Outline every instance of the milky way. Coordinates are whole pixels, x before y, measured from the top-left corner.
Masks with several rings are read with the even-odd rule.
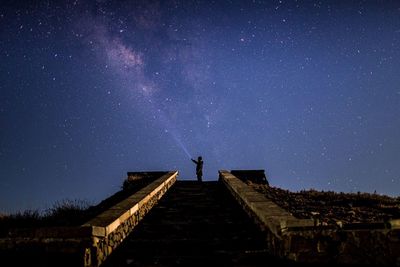
[[[15,3],[11,1],[0,6],[0,213],[29,208],[42,209],[61,199],[84,199],[95,203],[119,189],[127,171],[154,170],[180,170],[180,179],[195,179],[195,167],[189,158],[203,155],[205,181],[218,179],[218,169],[265,169],[272,185],[292,190],[311,188],[350,192],[362,191],[398,195],[400,190],[400,88],[400,2],[348,1],[197,1],[52,1]]]

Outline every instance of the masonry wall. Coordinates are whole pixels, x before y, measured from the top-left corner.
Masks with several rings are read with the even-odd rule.
[[[102,213],[81,226],[77,227],[60,227],[29,229],[17,232],[9,237],[0,239],[0,257],[3,261],[10,260],[10,266],[72,266],[95,267],[100,266],[107,258],[123,241],[158,201],[176,181],[178,171],[169,172],[142,189]]]
[[[91,263],[85,266],[100,266],[113,251],[120,245],[133,229],[144,217],[159,200],[175,182],[177,174],[169,173],[168,175],[164,176],[112,208],[85,224],[84,226],[90,226],[94,227],[95,231],[93,235],[93,239],[92,246],[90,251],[91,255]]]
[[[275,255],[295,262],[310,263],[349,264],[400,266],[400,220],[391,220],[381,228],[376,228],[376,224],[364,224],[362,228],[352,227],[352,229],[314,225],[314,221],[310,219],[297,219],[260,193],[257,192],[229,172],[222,170],[220,174],[220,180],[229,190],[243,208],[254,220],[266,234],[266,242],[271,253]]]

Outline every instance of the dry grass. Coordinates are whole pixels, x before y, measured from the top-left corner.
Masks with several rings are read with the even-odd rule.
[[[303,190],[299,192],[293,192],[274,187],[252,184],[251,185],[255,190],[262,193],[283,208],[289,211],[295,216],[299,218],[311,218],[318,219],[321,224],[354,223],[386,222],[391,219],[396,219],[400,218],[400,197],[392,197],[384,195],[365,193],[360,192],[356,193],[348,193],[328,191],[318,191],[313,189],[309,190]]]
[[[0,236],[7,236],[12,229],[19,228],[51,227],[56,226],[77,226],[82,224],[121,201],[150,183],[164,173],[136,173],[124,180],[122,189],[111,196],[102,201],[96,205],[92,205],[88,201],[76,199],[72,200],[68,199],[56,202],[52,207],[42,212],[38,210],[27,210],[8,215],[0,214]]]

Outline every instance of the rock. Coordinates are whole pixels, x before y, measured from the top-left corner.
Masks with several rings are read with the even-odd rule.
[[[347,223],[362,223],[386,221],[389,219],[400,219],[400,198],[392,198],[388,196],[379,195],[375,195],[367,193],[338,193],[330,191],[324,192],[313,190],[303,190],[299,192],[292,192],[271,186],[253,185],[252,187],[257,191],[262,193],[267,197],[283,208],[287,210],[297,218],[309,218],[318,219],[324,223],[341,227]]]

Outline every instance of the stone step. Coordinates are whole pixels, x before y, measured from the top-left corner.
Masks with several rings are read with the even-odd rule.
[[[201,183],[189,181],[177,181],[174,185],[127,238],[123,244],[109,257],[104,266],[203,266],[207,265],[236,266],[262,266],[268,261],[276,264],[278,260],[270,256],[267,251],[263,234],[233,198],[225,187],[218,182],[205,182]]]

